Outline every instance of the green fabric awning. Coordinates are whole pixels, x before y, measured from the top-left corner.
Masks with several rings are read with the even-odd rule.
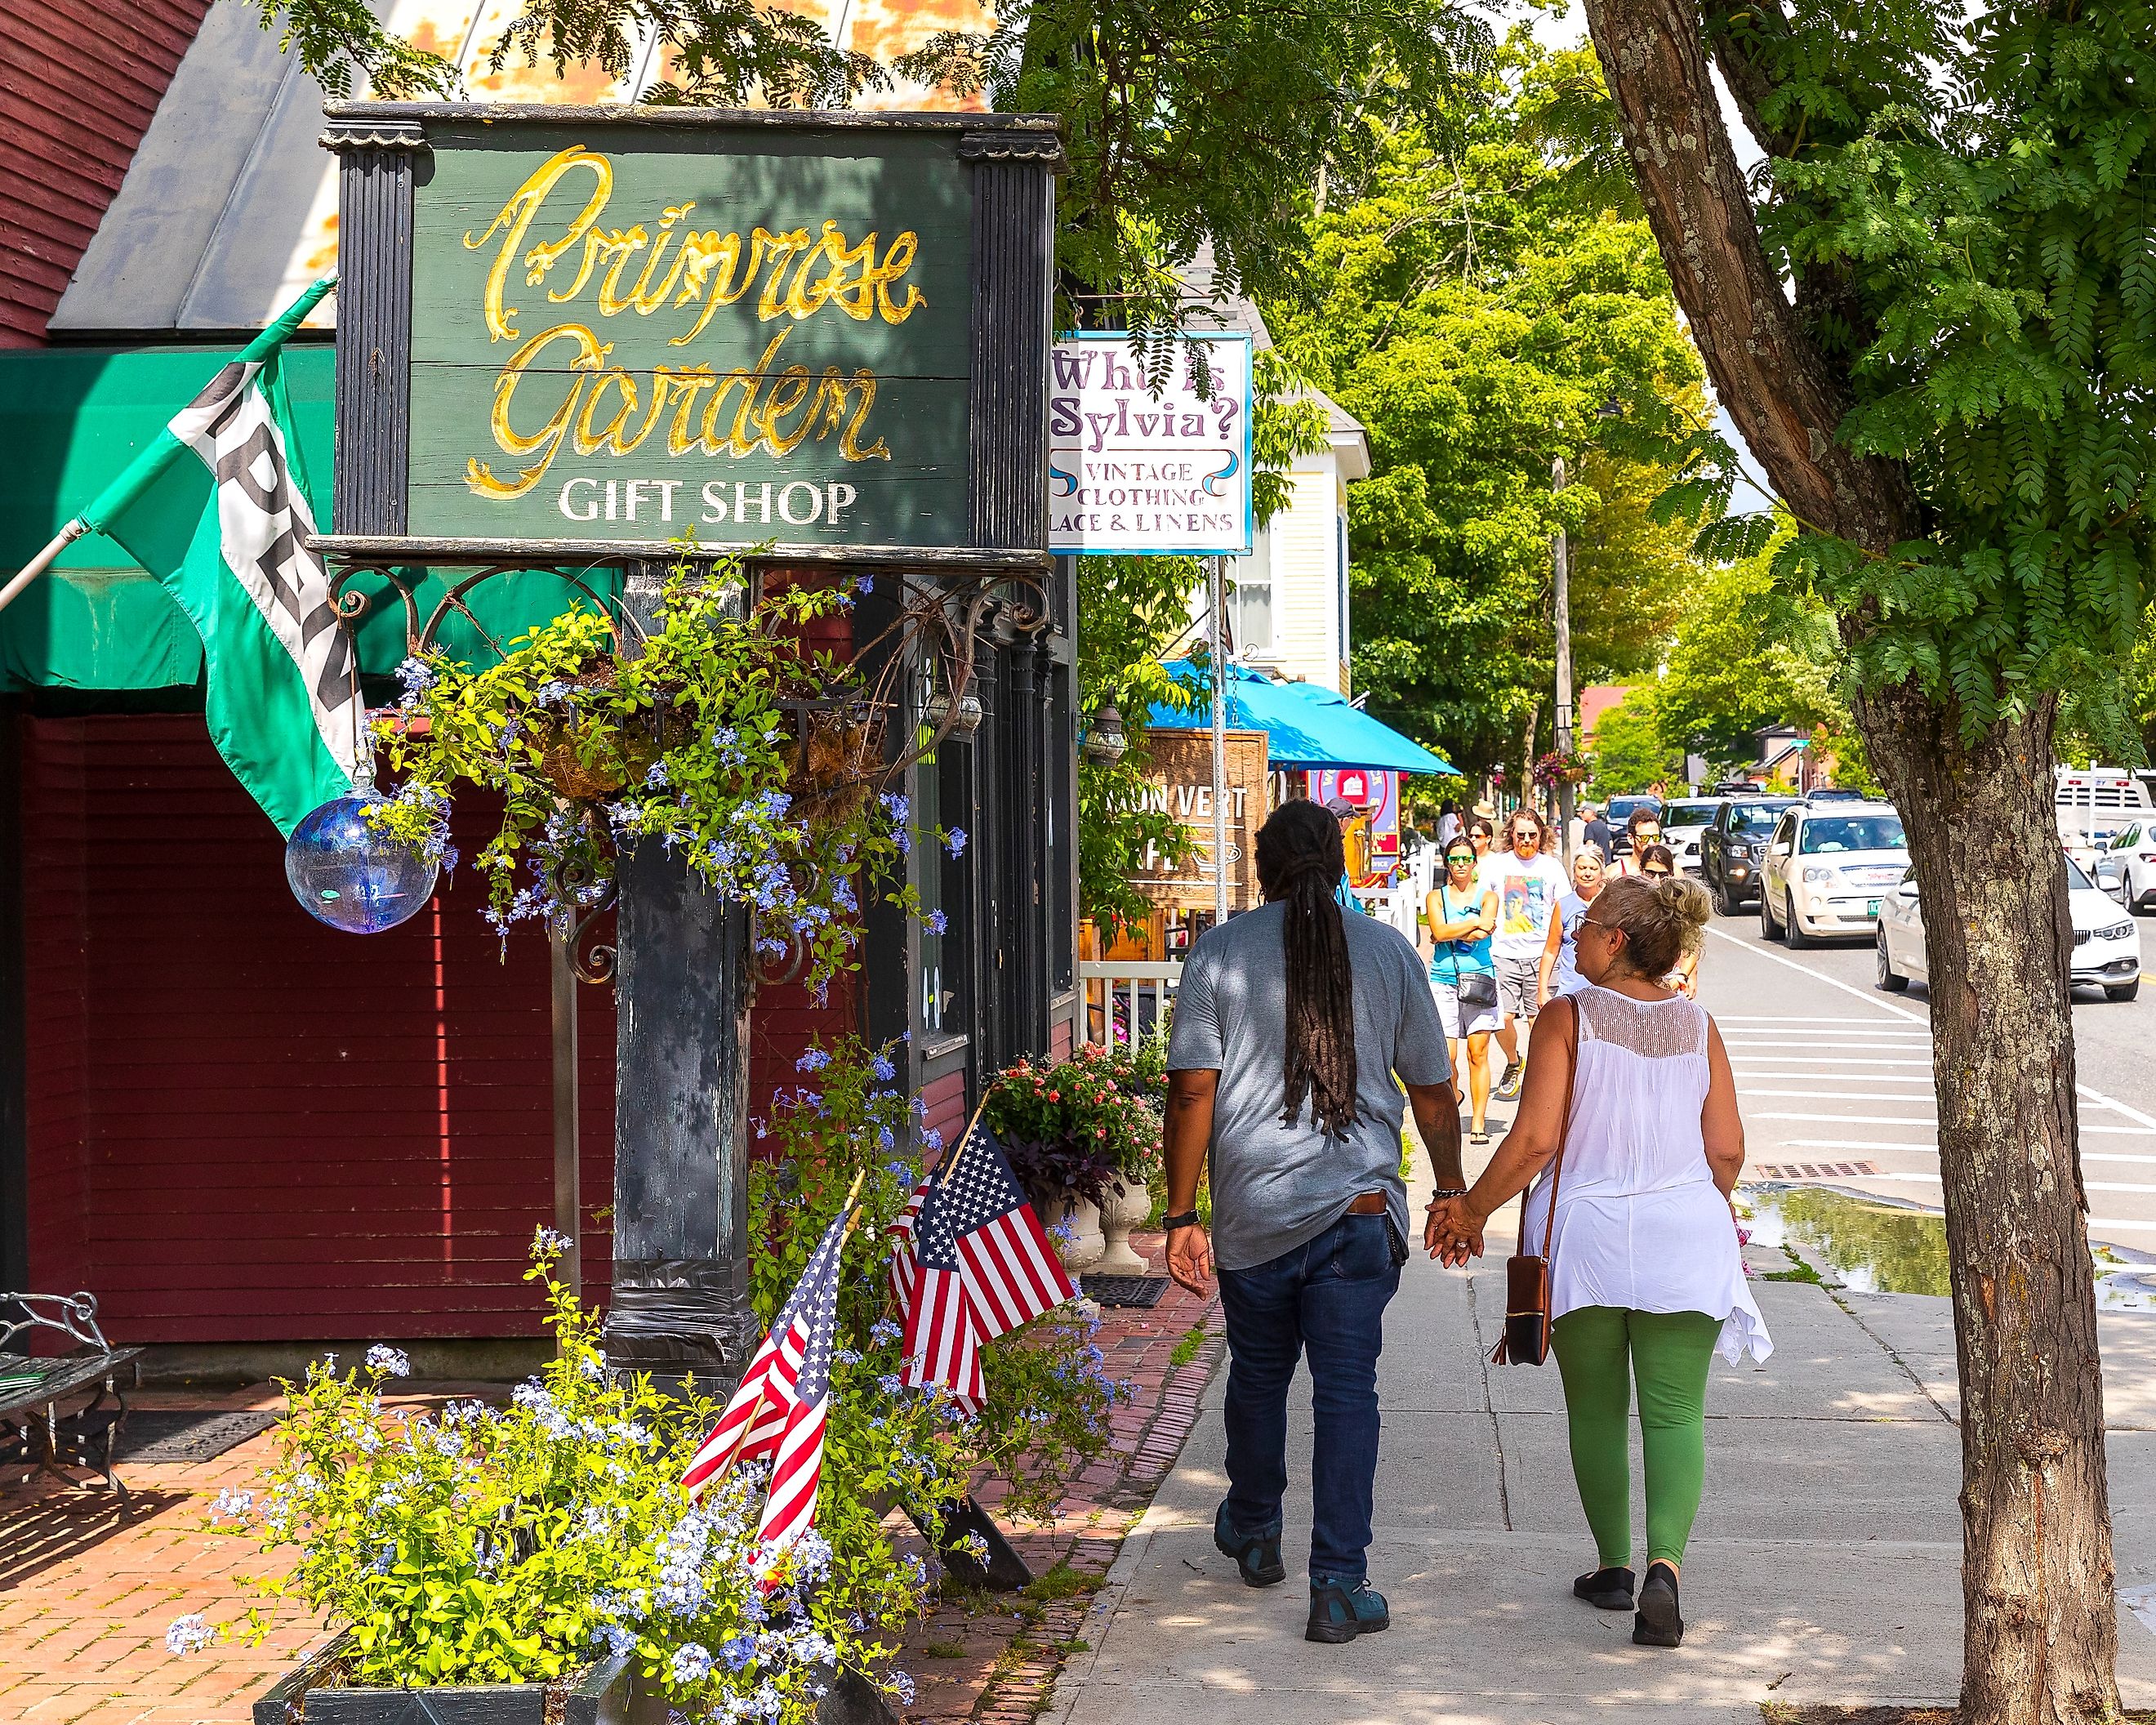
[[[192,399],[238,348],[238,341],[128,348],[72,347],[0,351],[0,580],[25,563]],[[0,694],[38,688],[113,692],[194,688],[201,680],[203,655],[192,624],[167,591],[113,542],[94,533],[76,541],[0,615]],[[333,448],[334,348],[325,343],[287,347],[284,368],[298,436],[291,465],[321,522],[332,519],[329,485]],[[573,590],[545,571],[499,576],[476,590],[468,601],[489,634],[501,643],[569,606]],[[371,676],[389,674],[405,655],[403,606],[377,578],[366,584],[382,598],[359,634],[362,670]],[[467,624],[454,619],[441,632],[441,645],[463,657],[484,645]],[[422,620],[451,582],[466,571],[428,574],[419,594]],[[583,578],[598,593],[618,591],[619,572],[598,570]]]

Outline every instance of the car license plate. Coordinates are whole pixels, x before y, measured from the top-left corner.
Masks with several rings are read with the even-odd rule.
[[[1866,916],[1876,917],[1879,915],[1881,901],[1876,897],[1866,901]]]

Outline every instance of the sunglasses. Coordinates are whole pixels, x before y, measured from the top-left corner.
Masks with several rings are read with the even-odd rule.
[[[1667,867],[1658,865],[1648,865],[1640,870],[1643,875],[1657,878],[1667,878],[1671,872]]]
[[[1449,865],[1473,865],[1477,860],[1471,851],[1448,853],[1445,860]]]

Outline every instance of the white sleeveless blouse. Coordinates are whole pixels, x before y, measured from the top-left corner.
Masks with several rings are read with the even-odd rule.
[[[1701,1116],[1708,1086],[1708,1015],[1684,997],[1645,1003],[1589,983],[1570,996],[1579,1017],[1578,1064],[1562,1169],[1552,1255],[1553,1317],[1591,1305],[1658,1312],[1697,1311],[1723,1320],[1720,1351],[1732,1363],[1748,1352],[1763,1362],[1774,1344],[1746,1283],[1733,1219],[1705,1157]],[[1541,1250],[1551,1174],[1547,1167],[1527,1194],[1522,1237],[1527,1251]]]

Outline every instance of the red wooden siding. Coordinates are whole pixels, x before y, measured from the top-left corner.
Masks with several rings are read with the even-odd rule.
[[[85,803],[80,727],[26,727],[22,766],[26,1137],[34,1148],[27,1166],[30,1286],[39,1291],[72,1292],[85,1286],[90,1266],[86,1232],[89,1127],[87,937],[85,859]]]
[[[921,1093],[925,1107],[924,1127],[940,1133],[947,1144],[954,1144],[968,1122],[965,1075],[963,1070],[950,1073],[926,1085]]]
[[[33,1283],[95,1291],[116,1339],[189,1342],[533,1333],[536,1297],[521,1277],[532,1230],[552,1218],[549,1009],[544,943],[520,930],[502,959],[468,866],[419,917],[387,935],[355,938],[317,925],[290,898],[276,834],[223,768],[197,717],[105,716],[27,721],[24,752],[25,922],[32,939],[28,1042]],[[607,989],[582,991],[585,1214],[610,1202],[613,1011]],[[604,1286],[606,1232],[587,1227],[587,1281]]]
[[[0,347],[42,345],[48,321],[121,184],[136,147],[211,3],[203,0],[15,0],[0,8]]]
[[[316,924],[290,898],[276,834],[217,757],[197,716],[111,716],[22,721],[31,1277],[33,1286],[95,1291],[116,1340],[192,1343],[532,1334],[538,1302],[521,1276],[533,1228],[552,1219],[550,1004],[543,942],[523,928],[502,948],[481,917],[482,884],[466,865],[419,916],[389,934],[355,938]],[[592,1216],[612,1203],[613,1004],[610,988],[579,989],[585,1283],[602,1299],[608,1265],[608,1230]],[[820,1007],[798,985],[765,990],[752,1020],[752,1112],[761,1116],[812,1037],[829,1042],[854,1024],[852,988],[842,982]],[[476,814],[457,835],[468,856],[487,830]]]

